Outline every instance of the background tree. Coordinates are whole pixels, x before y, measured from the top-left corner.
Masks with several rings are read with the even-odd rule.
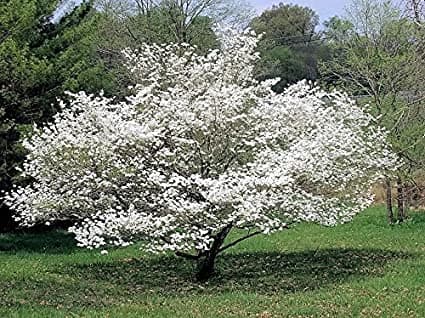
[[[357,97],[359,104],[370,104],[370,111],[379,118],[379,123],[387,128],[391,132],[389,138],[394,150],[399,156],[401,165],[398,172],[397,185],[398,220],[403,222],[408,204],[406,192],[408,182],[414,184],[415,176],[423,171],[423,166],[425,153],[423,134],[425,127],[423,101],[424,87],[424,52],[420,48],[420,37],[412,21],[404,17],[401,10],[388,1],[372,0],[355,0],[349,8],[346,19],[332,18],[326,25],[325,33],[328,45],[331,49],[331,56],[321,64],[321,71],[328,84],[344,88]],[[386,185],[388,215],[389,221],[393,223],[391,180],[388,178]]]
[[[257,68],[257,75],[260,80],[279,77],[282,80],[273,88],[278,92],[282,92],[284,88],[303,79],[316,80],[318,75],[317,68],[317,55],[319,54],[318,35],[315,30],[319,22],[317,14],[310,8],[280,3],[279,5],[275,5],[269,10],[264,11],[260,16],[253,19],[250,26],[259,34],[264,34],[259,46],[262,57]]]
[[[190,42],[196,45],[208,46],[206,38],[214,44],[215,38],[214,33],[211,28],[213,21],[205,16],[194,17],[192,21],[182,24],[185,17],[180,7],[171,3],[162,3],[158,4],[151,2],[138,1],[134,3],[131,1],[124,1],[109,0],[107,1],[102,1],[97,4],[104,19],[104,24],[100,34],[103,40],[103,46],[108,49],[118,52],[126,47],[136,48],[145,43],[149,43]]]
[[[114,73],[106,69],[103,62],[97,57],[94,35],[99,20],[90,3],[86,3],[64,17],[57,24],[51,23],[52,13],[55,9],[56,1],[50,0],[28,0],[24,1],[8,0],[0,3],[0,31],[1,35],[0,50],[0,115],[2,119],[0,130],[0,190],[8,190],[17,173],[15,169],[22,161],[24,152],[18,141],[33,123],[41,123],[51,118],[58,111],[57,98],[63,96],[65,90],[79,91],[77,90],[95,91],[104,90],[106,94],[117,94]],[[0,229],[12,227],[10,212],[1,202]]]
[[[124,47],[131,47],[136,48],[144,43],[187,43],[198,46],[204,52],[218,44],[213,30],[213,24],[224,23],[233,27],[238,26],[242,29],[247,24],[253,14],[251,7],[244,1],[232,0],[162,0],[155,1],[151,0],[99,0],[95,3],[105,18],[104,37],[106,46],[112,42],[120,49]]]
[[[419,26],[423,27],[425,22],[425,1],[423,0],[406,0],[406,3],[408,11],[412,18]]]

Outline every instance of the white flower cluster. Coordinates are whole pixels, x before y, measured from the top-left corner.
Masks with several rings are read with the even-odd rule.
[[[24,144],[29,153],[22,172],[35,180],[30,186],[16,188],[6,196],[6,203],[17,212],[15,218],[24,226],[61,219],[76,220],[70,231],[76,234],[79,245],[94,248],[111,245],[125,246],[135,241],[145,242],[147,249],[154,251],[204,251],[210,249],[215,234],[229,226],[248,229],[255,228],[265,233],[278,230],[293,222],[308,221],[331,225],[348,221],[370,203],[369,187],[387,169],[392,169],[396,159],[386,146],[386,133],[373,125],[373,119],[344,94],[339,92],[327,93],[304,82],[294,85],[281,94],[275,94],[271,88],[277,80],[257,82],[252,73],[254,62],[259,58],[255,51],[258,39],[254,34],[224,35],[222,48],[200,57],[189,45],[145,45],[137,52],[126,51],[128,66],[140,84],[133,88],[133,94],[124,103],[80,93],[73,96],[72,105],[56,115],[53,122],[35,132]]]

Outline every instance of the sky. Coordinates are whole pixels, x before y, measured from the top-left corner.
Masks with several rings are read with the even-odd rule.
[[[57,8],[53,14],[53,18],[52,18],[51,22],[55,23],[59,22],[60,18],[65,14],[70,11],[76,6],[82,3],[84,1],[82,0],[60,0]]]
[[[351,0],[292,0],[288,1],[280,0],[248,0],[254,7],[259,13],[264,10],[270,8],[273,4],[277,4],[282,1],[285,4],[295,4],[312,8],[315,12],[319,15],[321,22],[325,21],[329,18],[336,15],[342,15],[344,12],[344,8]]]

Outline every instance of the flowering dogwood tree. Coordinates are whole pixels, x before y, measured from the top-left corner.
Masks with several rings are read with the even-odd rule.
[[[207,279],[214,270],[214,262],[218,254],[245,239],[261,233],[265,234],[288,228],[292,224],[302,221],[315,222],[329,226],[348,221],[372,201],[368,189],[380,176],[383,170],[393,167],[394,156],[385,145],[386,133],[373,125],[373,119],[344,94],[339,92],[328,93],[304,82],[294,85],[281,94],[275,94],[271,88],[277,80],[258,82],[252,77],[253,65],[258,58],[255,50],[258,38],[250,33],[223,36],[221,49],[200,57],[189,45],[146,45],[138,52],[127,51],[128,66],[139,83],[125,102],[80,93],[74,96],[70,107],[65,108],[45,128],[36,128],[33,136],[23,142],[29,153],[22,172],[35,180],[30,186],[15,189],[6,195],[6,203],[17,211],[15,218],[24,226],[56,220],[75,220],[75,225],[68,229],[75,234],[80,246],[95,248],[112,245],[125,246],[136,241],[144,242],[146,249],[156,252],[173,251],[182,256],[200,261],[198,278]],[[247,230],[241,237],[225,245],[225,239],[232,229]]]

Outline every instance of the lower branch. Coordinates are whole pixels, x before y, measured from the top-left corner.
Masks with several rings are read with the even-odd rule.
[[[227,249],[232,247],[243,241],[252,237],[264,233],[261,231],[255,231],[257,232],[250,233],[245,236],[238,239],[226,245],[218,250],[218,253],[220,253]],[[289,226],[287,225],[283,226],[282,227],[282,228],[287,229],[289,229]],[[292,224],[291,222],[290,224]]]
[[[243,241],[252,237],[258,235],[262,233],[261,231],[257,231],[243,237],[236,240],[231,243],[228,244],[218,250],[218,253],[220,253],[227,249],[232,247]]]

